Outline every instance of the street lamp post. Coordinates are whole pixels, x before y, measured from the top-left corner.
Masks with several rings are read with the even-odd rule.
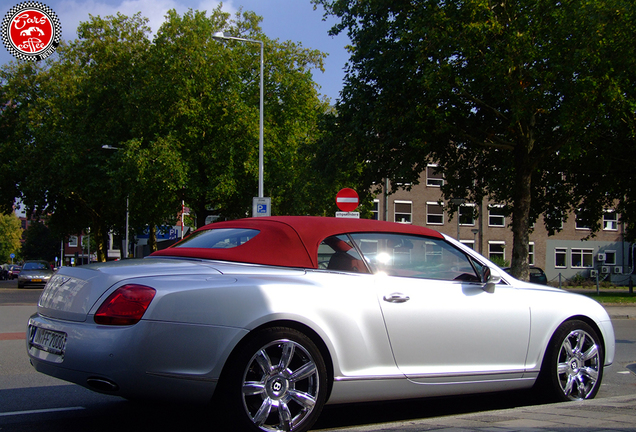
[[[127,196],[126,203],[126,208],[125,229],[124,256],[121,258],[128,258],[129,235],[129,196]],[[110,145],[102,145],[102,149],[113,150],[122,150],[118,147],[115,147]],[[89,259],[90,261],[90,254]]]
[[[264,163],[263,128],[264,130],[263,121],[264,91],[263,79],[264,73],[264,45],[263,41],[249,39],[230,36],[226,36],[223,32],[217,32],[212,37],[216,39],[227,40],[234,40],[252,43],[256,43],[260,45],[260,104],[259,109],[260,113],[259,126],[259,171],[258,194],[259,199],[264,197],[264,183],[263,179],[264,175]]]

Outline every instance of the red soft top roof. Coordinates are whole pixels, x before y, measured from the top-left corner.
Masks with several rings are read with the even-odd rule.
[[[334,235],[358,232],[386,232],[419,235],[437,238],[443,238],[439,232],[419,226],[374,220],[307,216],[281,216],[279,217],[263,217],[242,219],[212,223],[201,228],[197,231],[214,229],[241,228],[255,229],[261,231],[254,238],[239,246],[227,249],[175,247],[179,244],[154,253],[150,256],[168,256],[210,259],[289,267],[310,268],[318,268],[318,247],[325,238]]]

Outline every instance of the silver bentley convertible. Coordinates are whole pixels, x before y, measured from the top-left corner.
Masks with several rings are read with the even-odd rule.
[[[203,227],[175,245],[143,259],[62,268],[50,279],[28,324],[27,351],[36,370],[103,393],[130,398],[174,398],[202,402],[219,401],[239,424],[236,429],[259,431],[307,431],[316,420],[325,404],[402,399],[532,388],[547,398],[564,401],[593,398],[600,388],[604,367],[612,363],[615,352],[614,331],[606,311],[593,300],[557,289],[518,281],[472,250],[445,235],[423,227],[378,221],[313,217],[265,217],[214,223]]]

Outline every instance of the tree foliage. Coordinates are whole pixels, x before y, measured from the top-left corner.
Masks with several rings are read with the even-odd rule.
[[[4,263],[9,262],[12,253],[18,257],[19,255],[21,246],[22,230],[20,221],[14,213],[8,214],[0,214],[0,263]]]
[[[569,211],[584,204],[597,215],[608,201],[586,200],[586,191],[592,184],[582,169],[607,149],[607,137],[619,131],[624,144],[633,142],[634,107],[633,102],[634,48],[630,43],[635,18],[633,2],[621,0],[578,0],[559,2],[548,0],[450,0],[390,1],[314,0],[341,21],[331,30],[335,34],[346,31],[353,43],[338,111],[340,133],[352,157],[365,163],[360,177],[364,188],[387,178],[395,181],[415,183],[428,163],[435,162],[447,179],[442,191],[446,198],[462,198],[479,203],[484,196],[504,205],[512,217],[513,244],[512,271],[518,276],[527,277],[528,238],[531,227],[541,213],[549,230],[558,230]]]
[[[289,199],[305,170],[297,149],[311,144],[318,116],[328,107],[320,100],[310,71],[322,68],[323,54],[294,43],[268,39],[260,29],[261,18],[252,13],[241,11],[232,17],[219,7],[208,13],[191,10],[182,15],[171,10],[152,41],[146,19],[138,15],[94,16],[79,25],[77,39],[61,45],[47,64],[12,63],[2,68],[0,78],[2,104],[0,150],[3,171],[0,175],[0,204],[6,209],[20,196],[31,216],[45,216],[53,232],[68,235],[90,228],[99,261],[105,259],[107,234],[113,230],[123,235],[127,202],[131,227],[141,229],[172,222],[183,201],[195,212],[199,227],[210,213],[230,218],[248,215],[257,189],[259,126],[259,52],[257,44],[219,41],[211,37],[221,29],[233,35],[265,42],[265,138],[266,194],[272,197],[275,214],[295,213],[294,202]]]
[[[49,228],[43,222],[39,221],[31,223],[25,232],[25,238],[21,250],[21,255],[24,260],[44,260],[49,262],[53,262],[60,252],[60,243],[58,239],[54,237]]]

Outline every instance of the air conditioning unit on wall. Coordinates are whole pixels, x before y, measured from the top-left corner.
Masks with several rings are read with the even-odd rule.
[[[598,271],[596,270],[590,270],[590,277],[597,277],[598,275]]]
[[[601,273],[604,274],[609,274],[610,272],[610,267],[608,266],[602,266],[601,269]]]
[[[616,274],[621,274],[623,273],[623,269],[622,266],[615,266],[613,269],[613,273]]]
[[[606,254],[604,253],[598,253],[597,256],[597,261],[601,262],[605,262],[606,260]]]

